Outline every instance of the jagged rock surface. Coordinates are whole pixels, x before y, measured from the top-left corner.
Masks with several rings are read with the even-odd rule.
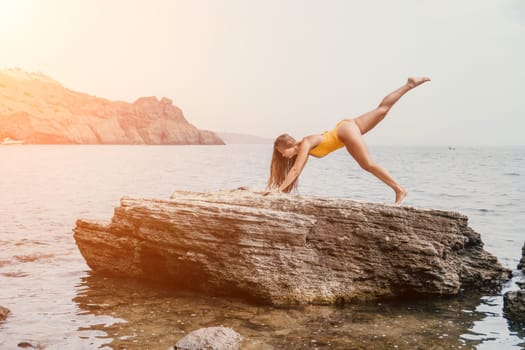
[[[266,196],[248,191],[238,190],[212,193],[177,192],[168,200],[122,198],[120,207],[116,208],[111,222],[107,223],[78,219],[74,231],[74,237],[83,256],[93,270],[116,275],[170,281],[174,287],[224,295],[240,296],[278,305],[301,303],[332,303],[402,296],[411,294],[452,295],[459,293],[462,288],[477,288],[509,279],[509,271],[501,266],[495,257],[484,250],[480,236],[468,226],[466,216],[453,212],[360,202],[348,200],[274,194]]]
[[[0,141],[7,137],[18,140],[23,140],[27,144],[224,144],[220,137],[209,131],[199,130],[185,119],[182,111],[167,98],[143,97],[132,103],[117,101],[111,101],[66,89],[62,85],[50,78],[38,73],[27,73],[16,69],[0,71]]]

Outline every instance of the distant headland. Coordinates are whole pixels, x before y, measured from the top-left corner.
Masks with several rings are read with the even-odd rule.
[[[226,144],[273,144],[274,140],[270,138],[266,138],[254,135],[226,132],[216,132]]]
[[[181,109],[174,105],[169,98],[142,97],[131,103],[119,101],[112,101],[67,89],[56,81],[40,73],[28,73],[18,69],[0,70],[0,139],[7,138],[18,140],[23,140],[25,144],[132,144],[169,145],[190,144],[221,145],[225,142],[213,132],[198,129],[186,120]]]

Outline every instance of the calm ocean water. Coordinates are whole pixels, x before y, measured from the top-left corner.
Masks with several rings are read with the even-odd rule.
[[[502,295],[480,295],[468,293],[450,299],[376,303],[341,307],[307,306],[295,309],[280,309],[249,304],[245,301],[177,293],[140,282],[107,278],[92,274],[79,253],[72,236],[72,230],[78,217],[93,219],[109,219],[122,196],[166,198],[176,189],[207,191],[248,186],[262,191],[267,178],[272,145],[184,146],[26,146],[0,147],[0,304],[13,311],[7,320],[0,323],[0,349],[16,349],[23,342],[49,349],[167,349],[186,333],[201,327],[221,325],[230,326],[243,335],[248,349],[525,349],[525,329],[506,320],[502,314]],[[410,191],[404,205],[459,211],[469,216],[471,227],[481,234],[486,249],[496,255],[502,264],[515,272],[525,238],[525,147],[484,148],[476,147],[371,147],[372,156]],[[364,201],[392,203],[394,193],[371,175],[361,170],[342,149],[324,159],[310,159],[300,181],[300,194],[351,198]],[[503,291],[516,288],[515,279],[504,286]]]

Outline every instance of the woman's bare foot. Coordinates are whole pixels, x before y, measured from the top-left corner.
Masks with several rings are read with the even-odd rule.
[[[404,199],[407,196],[408,192],[406,189],[402,188],[401,188],[397,191],[396,192],[396,199],[395,204],[399,205]]]
[[[425,82],[430,81],[430,78],[428,77],[409,77],[407,81],[407,85],[411,88],[414,88],[421,84]]]

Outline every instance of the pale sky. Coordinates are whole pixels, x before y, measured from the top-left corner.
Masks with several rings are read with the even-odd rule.
[[[525,145],[525,0],[378,0],[374,1],[326,0],[0,0],[0,69],[17,67],[30,72],[41,72],[57,80],[70,89],[110,99],[132,102],[142,96],[170,97],[183,111],[187,119],[197,127],[210,130],[245,133],[272,138],[286,131],[297,138],[333,128],[341,118],[356,116],[373,108],[385,95],[405,82],[409,75],[429,75],[432,81],[408,93],[391,111],[387,118],[365,137],[370,145]]]

